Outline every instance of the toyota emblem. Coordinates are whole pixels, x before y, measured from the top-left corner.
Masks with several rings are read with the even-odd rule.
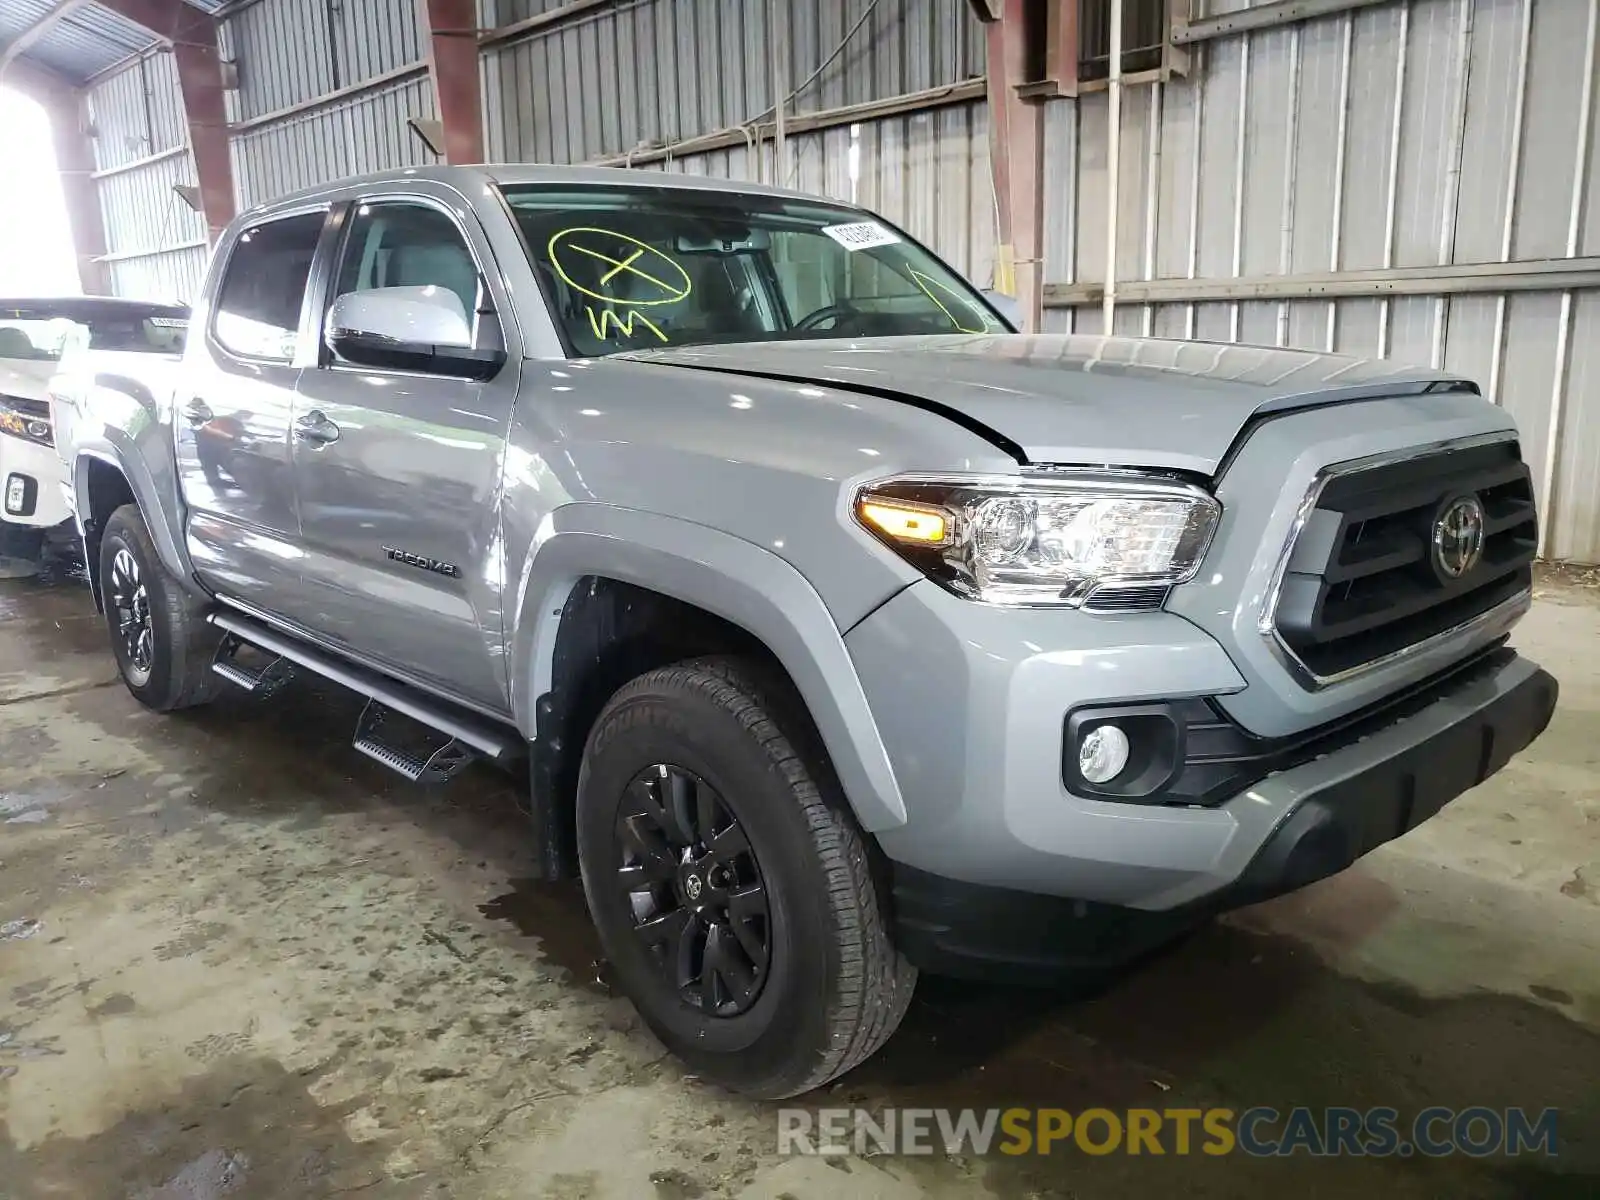
[[[698,876],[690,874],[685,881],[685,890],[690,901],[698,901],[702,890],[702,881]]]
[[[1482,556],[1485,540],[1485,513],[1477,496],[1466,496],[1453,501],[1446,506],[1435,521],[1432,538],[1434,563],[1439,573],[1448,580],[1458,580],[1476,567]]]

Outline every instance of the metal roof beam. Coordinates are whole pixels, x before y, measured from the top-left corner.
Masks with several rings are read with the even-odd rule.
[[[89,0],[59,0],[52,8],[21,31],[0,49],[0,72],[4,72],[9,65],[43,37],[63,18],[76,9],[83,6]]]

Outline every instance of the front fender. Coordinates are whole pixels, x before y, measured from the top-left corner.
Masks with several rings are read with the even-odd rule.
[[[180,521],[175,498],[166,497],[141,455],[122,453],[115,444],[102,442],[98,445],[78,448],[74,461],[73,476],[75,519],[87,548],[90,534],[85,525],[95,511],[90,479],[90,463],[108,464],[122,475],[142,513],[161,562],[171,576],[187,589],[200,593],[186,550],[179,535]]]
[[[889,758],[840,631],[816,590],[791,564],[753,543],[703,525],[633,509],[579,501],[555,509],[542,521],[518,587],[517,624],[509,631],[513,711],[524,734],[534,736],[536,699],[550,690],[557,633],[563,608],[574,586],[585,576],[602,576],[650,589],[707,611],[758,637],[787,671],[808,708],[858,820],[867,831],[903,826],[907,813]]]

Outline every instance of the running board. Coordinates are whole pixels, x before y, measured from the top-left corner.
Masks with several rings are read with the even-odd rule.
[[[293,665],[281,655],[274,656],[264,667],[257,668],[238,661],[239,652],[248,646],[236,633],[226,632],[219,644],[212,665],[212,671],[243,689],[252,695],[263,699],[272,695],[293,678]]]
[[[429,727],[405,717],[395,721],[396,714],[376,699],[369,698],[359,719],[353,744],[354,748],[416,783],[435,784],[447,782],[477,758],[479,754],[456,737],[445,736],[443,740]]]
[[[355,733],[354,748],[417,782],[441,782],[452,777],[477,756],[504,765],[524,757],[527,746],[515,732],[410,686],[292,638],[249,616],[232,611],[216,611],[207,616],[208,622],[232,639],[274,656],[287,672],[291,663],[339,684],[369,699]],[[445,739],[441,745],[418,747],[400,744],[389,735],[394,723],[384,724],[391,714],[400,714]],[[261,675],[222,658],[218,658],[240,674]],[[236,683],[239,679],[213,662],[213,669]]]

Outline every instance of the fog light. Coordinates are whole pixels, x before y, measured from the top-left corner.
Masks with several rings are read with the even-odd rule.
[[[5,509],[7,513],[14,515],[24,515],[27,502],[27,480],[22,476],[14,474],[8,477],[5,494]]]
[[[1085,781],[1098,785],[1109,783],[1121,773],[1128,763],[1130,747],[1128,736],[1116,725],[1107,723],[1095,727],[1084,736],[1079,746],[1079,771]]]

